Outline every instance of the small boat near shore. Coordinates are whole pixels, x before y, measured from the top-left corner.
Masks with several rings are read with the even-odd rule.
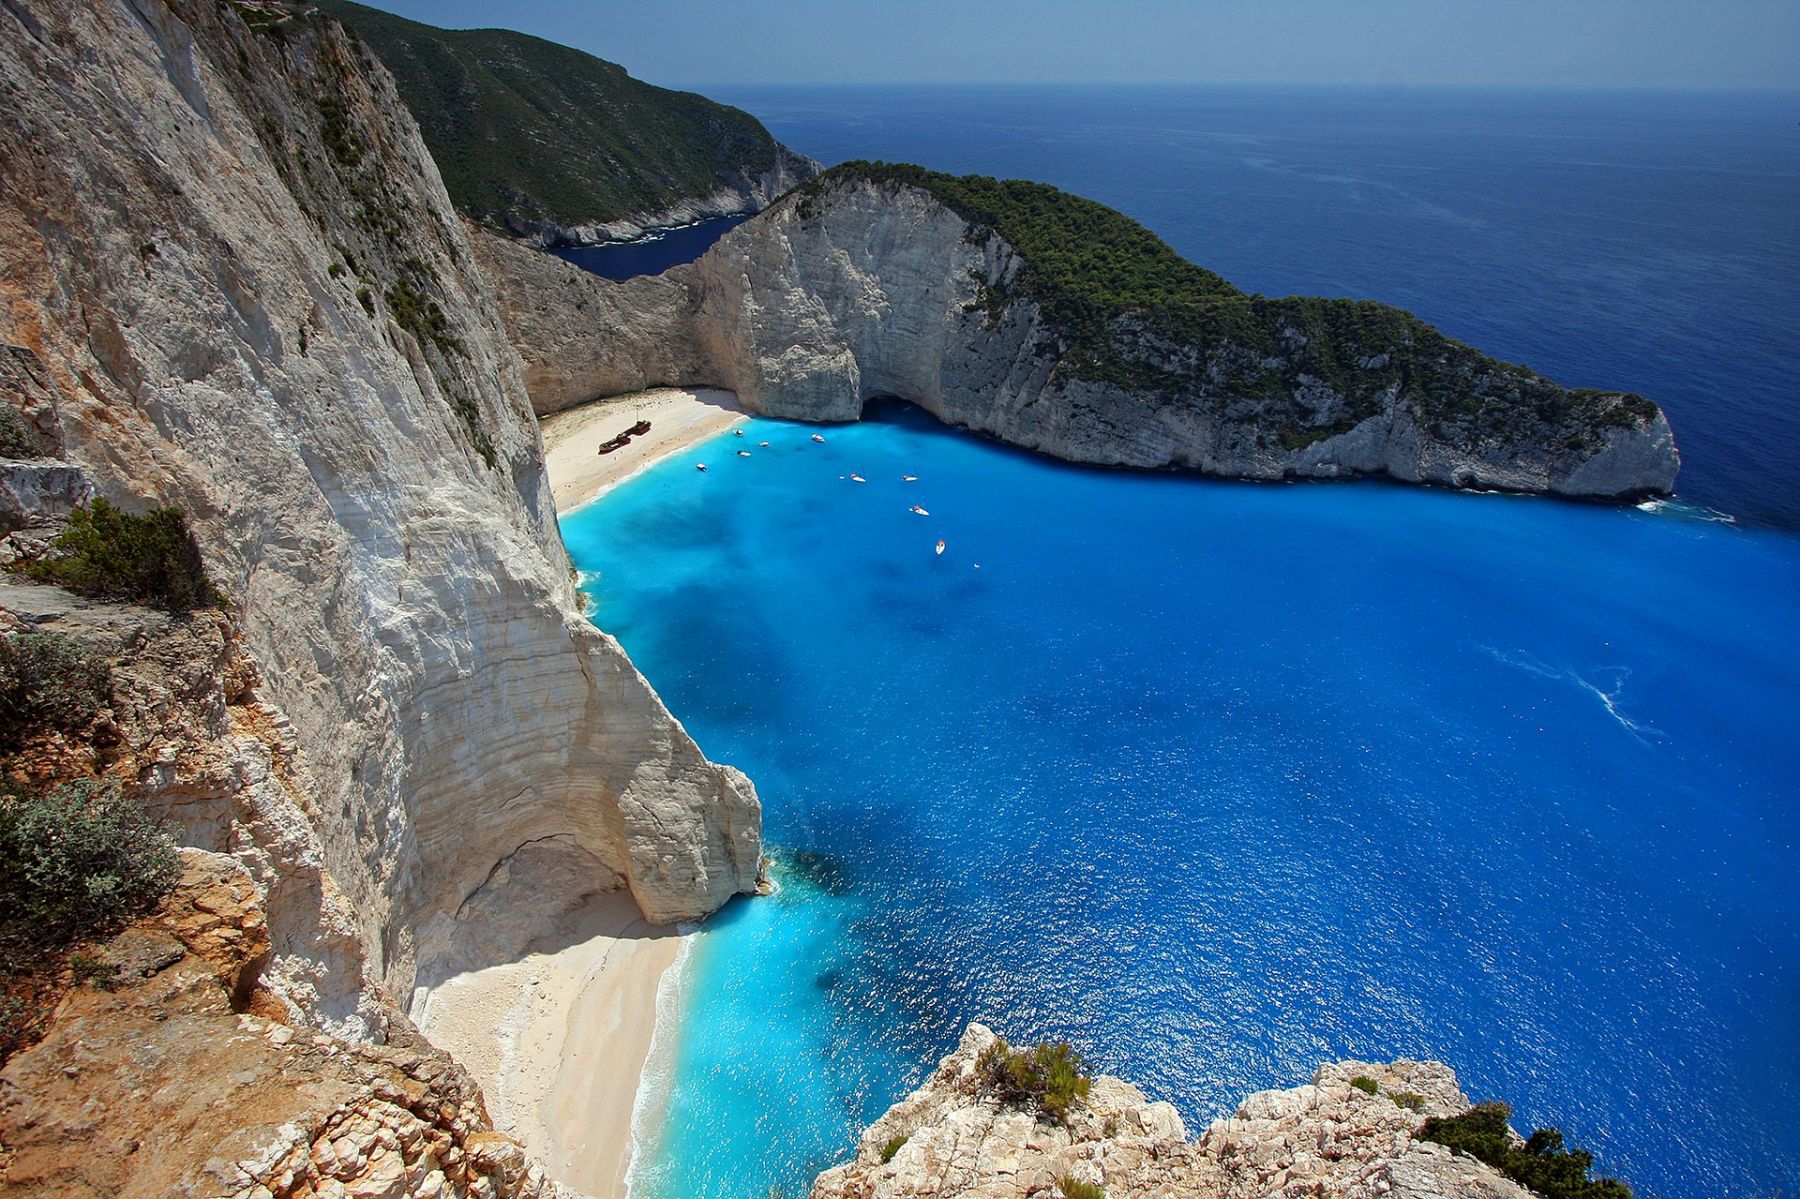
[[[703,463],[698,463],[696,466],[696,470],[700,472],[706,472],[708,469],[707,465]]]
[[[822,435],[816,433],[811,436],[811,441],[818,443],[824,443],[825,439]]]
[[[744,457],[750,457],[752,453],[748,450],[736,450],[737,456]]]
[[[902,482],[910,482],[917,481],[917,476],[908,474],[902,476]]]
[[[935,544],[934,553],[941,556],[945,551],[946,547],[946,543],[943,539],[939,539]]]
[[[929,516],[930,512],[920,505],[913,505],[908,510],[913,513],[922,516]]]
[[[858,474],[852,473],[849,477],[850,481],[857,483],[865,483],[868,481],[864,477]]]

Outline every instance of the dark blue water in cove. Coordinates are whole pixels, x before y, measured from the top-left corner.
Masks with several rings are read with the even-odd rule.
[[[747,219],[746,214],[715,218],[690,225],[662,231],[636,241],[593,246],[554,247],[551,252],[574,265],[611,280],[623,280],[645,275],[659,274],[671,267],[695,260],[726,232]]]
[[[565,537],[611,629],[709,753],[747,769],[762,793],[781,894],[733,906],[708,925],[684,971],[680,1036],[658,1049],[667,1110],[646,1124],[634,1181],[640,1199],[797,1195],[976,1018],[1018,1038],[1068,1036],[1099,1065],[1175,1102],[1196,1129],[1256,1088],[1301,1083],[1321,1059],[1414,1055],[1450,1060],[1474,1095],[1512,1100],[1520,1124],[1557,1124],[1650,1196],[1764,1196],[1800,1187],[1800,1158],[1785,1117],[1800,1101],[1800,743],[1791,733],[1800,669],[1788,648],[1800,619],[1800,540],[1780,527],[1795,519],[1794,361],[1794,119],[1774,101],[1445,96],[1433,103],[1325,93],[938,93],[835,89],[730,95],[816,157],[906,157],[949,169],[1044,178],[1125,208],[1191,256],[1257,291],[1374,295],[1569,382],[1632,386],[1666,403],[1688,454],[1683,495],[1749,519],[1711,523],[1680,507],[1643,511],[1367,485],[1256,486],[1074,469],[943,429],[907,409],[825,434],[768,420],[670,461],[564,521]]]
[[[1352,89],[759,87],[711,89],[710,94],[756,113],[780,140],[827,163],[862,157],[1049,182],[1114,206],[1148,225],[1184,255],[1256,293],[1358,296],[1405,306],[1452,335],[1569,384],[1638,390],[1666,407],[1687,460],[1679,488],[1686,498],[1739,516],[1800,529],[1800,94],[1757,95]]]

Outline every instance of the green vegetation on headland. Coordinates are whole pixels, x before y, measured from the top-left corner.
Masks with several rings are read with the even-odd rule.
[[[1090,1094],[1091,1082],[1080,1057],[1067,1042],[1042,1042],[1029,1048],[1015,1049],[1003,1039],[997,1039],[977,1057],[976,1075],[984,1088],[1003,1102],[1024,1107],[1053,1122],[1066,1123],[1074,1103]]]
[[[1632,1190],[1618,1179],[1589,1177],[1593,1155],[1582,1149],[1565,1149],[1562,1133],[1553,1128],[1535,1130],[1522,1146],[1515,1143],[1509,1124],[1512,1110],[1502,1102],[1480,1103],[1458,1116],[1428,1118],[1419,1132],[1419,1139],[1435,1142],[1477,1158],[1547,1199],[1632,1199]]]
[[[539,38],[499,29],[449,30],[437,28],[344,0],[320,0],[319,7],[357,31],[393,75],[424,136],[454,204],[481,223],[504,228],[508,221],[548,220],[566,226],[657,212],[775,167],[779,148],[755,117],[695,94],[668,90],[633,79],[620,66]]]
[[[1269,425],[1271,436],[1290,451],[1342,431],[1383,410],[1390,393],[1415,406],[1429,428],[1460,441],[1523,436],[1550,427],[1580,449],[1607,426],[1635,427],[1656,416],[1656,406],[1641,396],[1564,387],[1456,341],[1403,310],[1371,301],[1248,295],[1217,274],[1187,261],[1141,224],[1099,203],[1039,183],[937,173],[907,164],[851,161],[795,189],[798,214],[806,220],[820,213],[819,199],[831,188],[860,181],[923,189],[971,225],[978,243],[996,235],[1016,250],[1024,265],[1008,286],[985,281],[978,306],[991,322],[1000,319],[1015,296],[1034,301],[1052,335],[1039,347],[1072,376],[1142,391],[1288,404],[1292,419]],[[1308,404],[1300,400],[1322,388],[1338,394],[1342,403]]]

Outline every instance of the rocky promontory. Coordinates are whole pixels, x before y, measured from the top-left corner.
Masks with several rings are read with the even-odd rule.
[[[614,284],[489,239],[476,239],[539,413],[652,384],[730,388],[750,410],[803,421],[855,421],[871,399],[914,402],[944,421],[1070,461],[1264,480],[1385,476],[1394,480],[1616,500],[1669,493],[1680,463],[1668,422],[1654,402],[1624,393],[1568,388],[1452,340],[1404,311],[1363,301],[1247,296],[1213,273],[1185,261],[1135,222],[1099,205],[1039,184],[941,175],[913,168],[854,162],[827,172],[724,237],[698,261],[655,277]]]
[[[1348,1061],[1321,1067],[1307,1086],[1250,1095],[1231,1117],[1216,1122],[1192,1141],[1178,1113],[1167,1103],[1148,1101],[1134,1085],[1101,1076],[1061,1120],[996,1098],[982,1080],[981,1058],[997,1040],[989,1029],[974,1023],[926,1082],[864,1130],[853,1159],[818,1176],[811,1199],[1057,1199],[1086,1186],[1110,1199],[1266,1199],[1307,1196],[1356,1199],[1530,1199],[1531,1193],[1482,1163],[1416,1137],[1428,1117],[1459,1115],[1471,1107],[1451,1070],[1440,1063],[1400,1061],[1385,1065]]]

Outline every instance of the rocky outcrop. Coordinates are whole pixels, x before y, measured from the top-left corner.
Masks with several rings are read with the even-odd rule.
[[[1135,1086],[1103,1076],[1063,1123],[1046,1121],[985,1094],[976,1062],[995,1037],[976,1023],[924,1084],[864,1131],[853,1160],[819,1175],[811,1199],[1056,1199],[1065,1178],[1102,1188],[1108,1199],[1299,1199],[1530,1199],[1529,1193],[1477,1161],[1414,1137],[1426,1117],[1454,1115],[1470,1107],[1450,1069],[1438,1063],[1402,1061],[1384,1065],[1348,1061],[1320,1068],[1308,1086],[1254,1094],[1230,1117],[1216,1122],[1196,1141],[1189,1141],[1181,1118],[1169,1103],[1149,1102]],[[1358,1077],[1376,1085],[1375,1094],[1351,1084]]]
[[[332,21],[302,9],[209,0],[47,0],[0,7],[0,342],[6,344],[5,400],[42,434],[41,448],[125,508],[172,504],[185,511],[234,614],[230,636],[206,618],[191,626],[253,665],[255,684],[221,684],[209,757],[181,820],[191,840],[242,859],[269,895],[272,962],[265,976],[300,1018],[340,1035],[382,1038],[387,1004],[483,956],[514,951],[580,894],[543,894],[511,878],[505,906],[483,892],[522,848],[595,891],[625,885],[652,921],[695,919],[755,885],[759,862],[759,803],[743,775],[707,760],[613,641],[585,620],[562,545],[521,372],[432,161],[385,71]],[[168,765],[178,779],[193,756],[178,748]]]
[[[493,1131],[480,1094],[461,1068],[400,1023],[380,1047],[292,1026],[260,980],[270,943],[257,885],[233,858],[184,849],[183,878],[156,914],[89,952],[87,982],[68,991],[44,1040],[11,1058],[0,1072],[0,1180],[7,1195],[30,1199],[197,1195],[256,1199],[566,1199],[566,1193],[527,1161],[520,1145]]]
[[[596,245],[637,240],[660,231],[682,227],[713,218],[759,213],[788,191],[816,175],[820,164],[777,142],[773,147],[774,165],[763,171],[735,170],[727,172],[719,187],[708,194],[683,198],[669,205],[607,220],[561,222],[546,216],[529,216],[521,212],[508,212],[501,218],[509,232],[522,243],[540,248],[575,245]]]
[[[1573,391],[1460,346],[1396,309],[1334,301],[1270,301],[1244,296],[1211,275],[1224,297],[1217,320],[1202,307],[1188,326],[1130,308],[1104,315],[1103,345],[1088,344],[1043,302],[1043,275],[993,224],[966,218],[926,184],[838,169],[724,236],[705,256],[655,279],[615,284],[488,245],[479,246],[539,412],[650,384],[729,387],[753,411],[799,420],[855,421],[872,398],[908,400],[950,423],[1071,461],[1264,480],[1382,475],[1396,480],[1607,499],[1668,493],[1679,462],[1667,421],[1653,403],[1617,393]]]

